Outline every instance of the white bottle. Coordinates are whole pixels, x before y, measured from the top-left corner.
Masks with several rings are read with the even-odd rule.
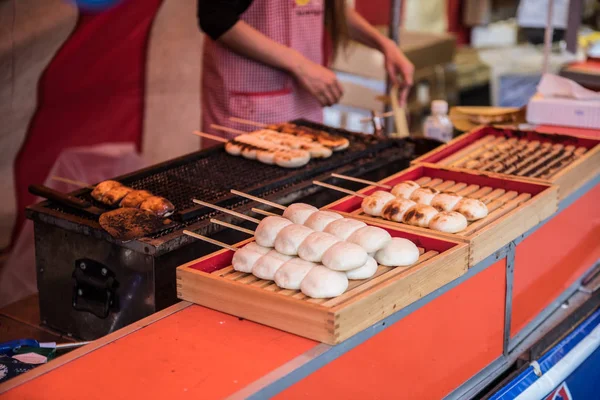
[[[447,114],[448,112],[448,103],[443,100],[433,100],[431,107],[432,115],[427,117],[423,125],[423,132],[425,137],[443,142],[447,142],[451,140],[453,136],[453,125]]]

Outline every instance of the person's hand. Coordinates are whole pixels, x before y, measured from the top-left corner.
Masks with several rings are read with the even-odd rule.
[[[339,101],[343,93],[342,88],[334,72],[328,69],[303,57],[297,61],[291,71],[294,76],[303,88],[310,92],[315,97],[316,97],[323,106],[331,106]]]
[[[381,50],[385,58],[385,67],[390,79],[392,83],[398,85],[400,89],[400,105],[405,106],[409,91],[413,84],[414,66],[406,57],[394,42],[390,40],[387,40]],[[402,80],[398,80],[398,76],[401,76]]]

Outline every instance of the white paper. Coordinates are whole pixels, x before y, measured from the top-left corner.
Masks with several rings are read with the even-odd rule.
[[[521,0],[519,6],[517,13],[517,17],[518,25],[522,27],[537,28],[545,28],[547,21],[547,17],[549,5],[549,0]],[[552,17],[553,27],[563,29],[565,29],[567,25],[569,4],[569,0],[553,0],[554,2]]]
[[[27,364],[42,364],[47,362],[47,357],[44,356],[36,353],[26,353],[22,354],[18,354],[13,356],[12,358],[17,359],[17,360]]]
[[[600,100],[600,92],[596,92],[585,88],[570,79],[551,74],[544,74],[537,88],[539,94],[547,98],[553,97],[558,98],[569,98],[581,100]]]

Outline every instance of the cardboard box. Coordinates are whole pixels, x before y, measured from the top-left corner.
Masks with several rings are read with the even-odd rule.
[[[537,93],[529,102],[527,108],[527,122],[535,124],[542,124],[594,129],[600,129],[600,101],[588,100],[579,100],[563,98],[545,98]]]

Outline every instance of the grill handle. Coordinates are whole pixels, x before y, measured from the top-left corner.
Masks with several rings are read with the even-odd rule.
[[[74,196],[57,191],[46,186],[34,184],[29,186],[28,189],[30,193],[50,200],[58,202],[65,205],[81,209],[86,209],[92,205],[88,202],[78,198]]]

